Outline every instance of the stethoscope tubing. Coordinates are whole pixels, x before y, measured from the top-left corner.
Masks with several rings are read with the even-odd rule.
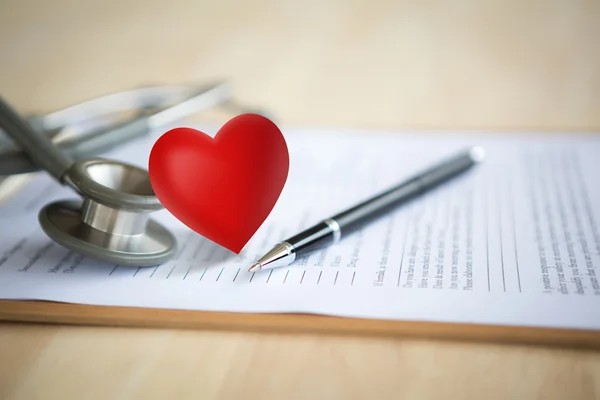
[[[46,149],[49,141],[66,157],[73,161],[99,155],[130,141],[147,135],[153,128],[224,103],[231,97],[229,85],[220,82],[215,84],[193,87],[183,87],[169,86],[139,89],[108,95],[76,105],[43,117],[33,117],[29,119],[31,127],[15,126],[15,112],[11,112],[12,118],[5,117],[5,129],[33,129],[45,136],[58,131],[58,140],[42,140]],[[9,132],[5,132],[19,144],[22,149],[0,152],[0,176],[15,175],[39,171],[40,167],[24,151],[30,143],[21,143]],[[103,127],[81,132],[76,135],[63,134],[63,130],[91,119],[97,119],[121,112],[137,109],[137,114],[131,119]],[[165,108],[158,111],[152,111],[157,108]],[[176,100],[168,101],[169,97]]]
[[[63,184],[63,177],[65,173],[73,163],[72,159],[53,144],[51,140],[45,135],[35,130],[24,120],[15,111],[4,99],[0,97],[0,125],[4,130],[27,154],[34,164],[45,170],[59,182]]]

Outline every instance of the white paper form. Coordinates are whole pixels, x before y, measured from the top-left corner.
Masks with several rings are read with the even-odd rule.
[[[195,234],[163,210],[155,217],[175,232],[179,240],[179,253],[173,261],[151,268],[134,268],[107,264],[72,253],[49,240],[37,225],[36,213],[45,202],[75,196],[44,175],[0,208],[0,299],[38,299],[89,304],[243,312],[298,312],[357,317],[430,321],[600,329],[600,140],[590,136],[521,137],[310,130],[284,131],[290,152],[290,174],[283,192],[273,211],[239,256]],[[484,147],[488,156],[484,163],[449,183],[405,205],[328,248],[298,260],[289,267],[251,273],[246,269],[274,244],[323,219],[400,182],[411,175],[475,143]],[[146,142],[131,144],[110,155],[144,166],[155,136]]]

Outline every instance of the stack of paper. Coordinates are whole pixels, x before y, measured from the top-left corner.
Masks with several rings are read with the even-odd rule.
[[[239,256],[195,234],[164,210],[154,216],[173,230],[179,238],[180,250],[175,260],[152,268],[134,268],[108,264],[74,254],[49,240],[37,225],[37,211],[48,201],[76,196],[43,174],[0,208],[0,299],[39,299],[87,304],[245,312],[302,312],[354,317],[512,325],[600,329],[600,140],[590,136],[517,137],[481,135],[417,134],[374,132],[335,132],[320,130],[285,131],[291,162],[289,179],[276,207]],[[299,260],[289,267],[249,274],[248,267],[275,243],[392,185],[451,154],[475,144],[485,147],[487,157],[484,163],[457,179],[404,206],[331,247]],[[154,137],[143,144],[135,143],[114,152],[109,157],[127,159],[145,167]]]

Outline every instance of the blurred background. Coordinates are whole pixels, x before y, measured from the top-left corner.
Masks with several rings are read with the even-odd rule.
[[[266,107],[286,125],[399,129],[460,129],[553,131],[596,130],[600,128],[600,1],[588,0],[557,1],[479,0],[447,1],[269,1],[164,1],[0,0],[0,92],[22,112],[47,112],[104,94],[148,84],[208,81],[225,78],[233,81],[235,98],[244,104]],[[203,121],[223,122],[227,115],[211,112],[197,117]]]

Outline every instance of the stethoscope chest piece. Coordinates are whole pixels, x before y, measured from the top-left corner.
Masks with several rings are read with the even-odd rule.
[[[155,221],[149,219],[149,213],[163,208],[153,192],[149,180],[147,171],[129,164],[102,159],[89,159],[75,162],[67,173],[67,180],[83,197],[82,201],[61,201],[48,204],[40,211],[38,218],[44,232],[59,244],[73,251],[95,258],[126,266],[151,266],[158,265],[172,258],[177,248],[176,239],[171,232]]]

